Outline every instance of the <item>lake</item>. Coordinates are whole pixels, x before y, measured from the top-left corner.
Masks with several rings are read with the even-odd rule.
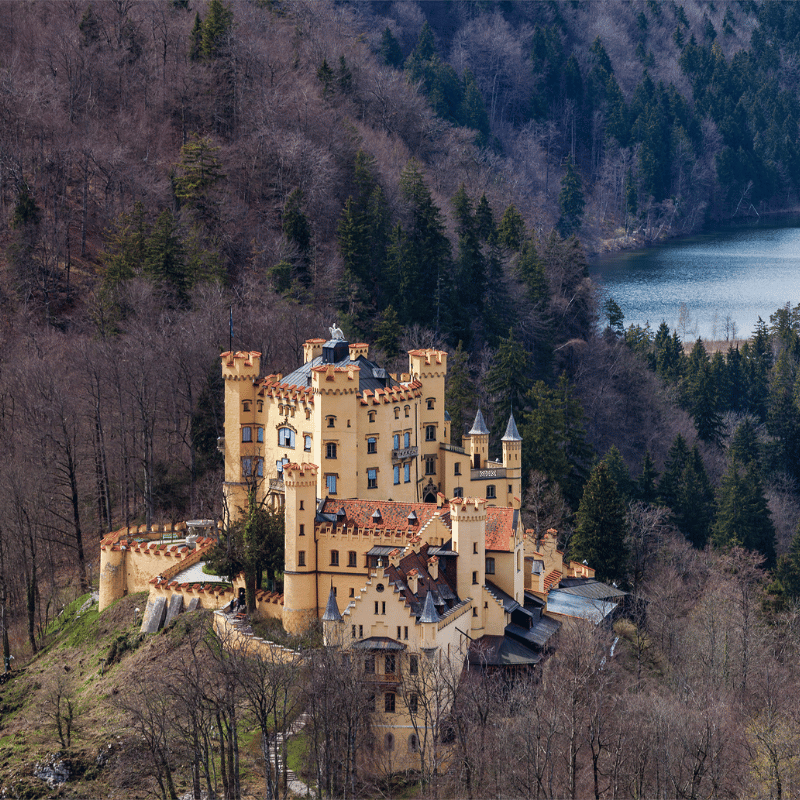
[[[623,252],[598,256],[590,263],[590,274],[605,296],[612,296],[625,313],[625,325],[649,323],[653,331],[664,321],[686,341],[700,337],[707,339],[746,338],[752,333],[759,316],[768,324],[770,314],[788,302],[794,306],[800,303],[800,217],[718,229],[690,238],[672,241],[643,250]]]

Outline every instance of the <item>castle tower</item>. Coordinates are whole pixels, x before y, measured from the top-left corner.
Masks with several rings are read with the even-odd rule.
[[[99,610],[103,610],[115,600],[126,594],[126,570],[125,565],[126,549],[118,544],[108,544],[101,547],[100,560],[99,591]]]
[[[439,446],[441,442],[449,443],[449,431],[445,423],[445,379],[447,371],[447,352],[431,349],[409,350],[409,368],[410,378],[421,383],[420,399],[417,401],[416,440],[422,473],[426,476],[426,486],[423,490],[423,501],[430,502],[435,493],[444,489],[444,479],[443,468],[439,461]]]
[[[502,459],[503,465],[506,470],[506,484],[507,494],[505,503],[506,507],[519,508],[520,504],[522,482],[521,478],[522,474],[521,462],[522,450],[522,438],[519,433],[512,412],[509,419],[505,433],[501,440],[502,448]]]
[[[481,410],[478,409],[475,420],[469,434],[469,451],[472,469],[480,469],[485,468],[488,457],[489,441],[489,430],[484,420]]]
[[[230,522],[230,516],[236,516],[238,508],[247,508],[247,497],[248,481],[257,477],[259,458],[264,457],[257,442],[258,416],[263,413],[258,406],[256,383],[259,375],[261,353],[254,351],[229,352],[221,353],[222,375],[225,385],[225,420],[224,429],[227,435],[218,440],[218,447],[224,455],[225,480],[223,489],[226,524]]]
[[[317,569],[314,525],[316,512],[317,467],[312,464],[289,464],[284,467],[284,481],[286,497],[285,508],[285,557],[283,626],[289,633],[303,632],[319,615],[319,601],[317,583]]]
[[[333,586],[331,586],[326,608],[322,617],[324,641],[327,646],[341,646],[343,643],[343,618],[339,611],[335,593]]]
[[[481,636],[485,627],[485,616],[482,599],[485,580],[485,531],[487,515],[485,500],[469,498],[464,500],[455,499],[451,501],[450,508],[452,527],[452,547],[458,553],[457,564],[457,587],[459,598],[471,597],[475,603],[476,614],[471,618],[473,636]]]

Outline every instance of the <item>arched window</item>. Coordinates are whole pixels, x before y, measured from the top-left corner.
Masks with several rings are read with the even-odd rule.
[[[392,751],[394,747],[394,737],[392,733],[387,733],[384,740],[385,744],[385,750],[388,752]]]
[[[372,410],[368,412],[368,418],[370,423],[374,423],[376,419],[376,411]]]
[[[399,407],[395,407],[394,411],[394,415],[395,419],[399,419],[400,414],[400,410]]]
[[[411,734],[408,739],[408,747],[410,752],[414,753],[418,752],[419,746],[418,738],[416,734]]]
[[[311,435],[306,434],[304,437],[304,451],[310,452],[312,448],[312,439]]]

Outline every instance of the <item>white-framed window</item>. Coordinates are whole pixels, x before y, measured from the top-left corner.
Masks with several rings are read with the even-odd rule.
[[[252,430],[251,426],[242,426],[242,442],[252,442]]]
[[[326,483],[326,487],[328,494],[337,494],[337,476],[333,474],[327,474],[325,477]]]
[[[378,484],[377,477],[377,469],[373,468],[367,470],[368,485],[367,489],[372,489],[377,488]]]
[[[293,449],[295,445],[295,432],[289,428],[284,427],[278,429],[278,441],[279,447],[284,447]]]

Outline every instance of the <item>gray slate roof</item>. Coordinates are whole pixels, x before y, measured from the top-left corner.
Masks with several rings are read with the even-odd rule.
[[[511,412],[505,433],[501,441],[522,441],[522,438],[519,433],[514,419],[513,412]]]
[[[418,621],[421,623],[430,623],[439,622],[441,618],[436,609],[434,603],[434,599],[431,592],[428,592],[426,596],[425,603],[422,614]]]
[[[369,390],[374,391],[379,388],[389,388],[401,385],[398,381],[394,380],[386,371],[375,363],[361,356],[352,362],[348,353],[347,357],[335,363],[334,367],[346,367],[352,364],[359,366],[359,392]],[[311,385],[311,368],[326,364],[322,355],[311,361],[302,365],[281,379],[280,383],[290,385],[306,387]]]
[[[328,621],[333,621],[337,622],[342,620],[342,617],[339,611],[333,587],[331,587],[327,604],[326,609],[323,615],[322,620],[323,622]]]
[[[480,409],[478,409],[472,428],[469,432],[469,435],[489,435],[489,430],[485,423],[484,418]]]

